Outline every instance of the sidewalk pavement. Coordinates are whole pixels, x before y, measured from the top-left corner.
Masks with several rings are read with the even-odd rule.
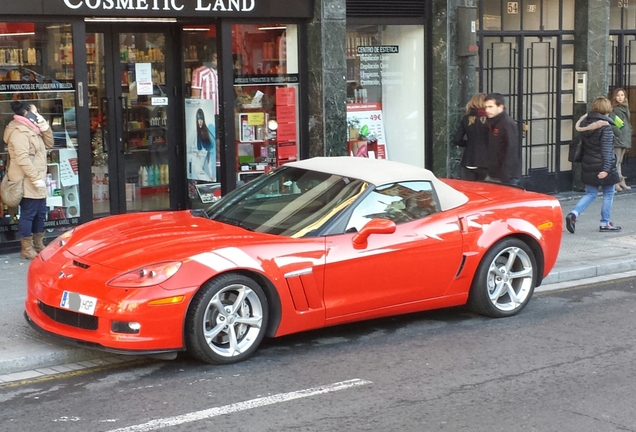
[[[77,348],[36,332],[26,322],[23,316],[23,307],[26,289],[26,274],[29,262],[20,258],[18,253],[0,255],[0,291],[3,295],[4,306],[0,319],[0,385],[21,380],[39,377],[106,364],[135,360],[139,358]],[[612,222],[623,227],[621,232],[599,232],[599,225],[601,200],[599,196],[578,219],[574,236],[566,231],[564,223],[562,244],[556,266],[536,291],[545,291],[561,287],[569,282],[601,277],[616,278],[618,274],[636,271],[636,186],[632,191],[616,193],[612,211]],[[581,193],[569,192],[556,195],[561,203],[564,216],[573,209]]]

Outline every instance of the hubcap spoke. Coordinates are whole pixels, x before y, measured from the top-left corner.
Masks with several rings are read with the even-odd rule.
[[[519,304],[519,303],[516,292],[515,291],[511,284],[506,284],[507,288],[507,292],[510,298],[510,302],[513,306],[515,309]]]
[[[209,302],[210,309],[216,309],[216,311],[223,315],[226,315],[226,312],[224,306],[220,300],[219,295],[220,294],[216,294],[212,299],[210,303]]]
[[[229,326],[228,332],[229,344],[229,348],[228,350],[229,356],[233,356],[241,353],[240,352],[240,351],[234,326]]]
[[[496,276],[503,277],[505,273],[500,269],[499,264],[498,266],[496,262],[493,262],[490,267],[490,272],[495,274]]]
[[[501,296],[506,284],[503,282],[496,282],[496,287],[494,291],[490,293],[490,297],[491,301],[496,302]]]
[[[532,268],[524,268],[524,269],[518,272],[511,272],[510,275],[510,279],[514,279],[530,277],[532,276]]]
[[[513,266],[516,259],[517,259],[517,255],[519,250],[518,248],[511,248],[509,251],[508,258],[506,263],[505,268],[507,272],[510,272],[510,270]]]
[[[235,322],[238,324],[244,324],[249,326],[252,327],[260,328],[262,324],[262,317],[243,317],[237,316]]]
[[[222,322],[216,325],[216,326],[209,330],[205,330],[204,332],[204,336],[209,345],[210,344],[211,344],[214,338],[216,338],[222,331],[225,326]]]
[[[245,287],[241,289],[237,290],[237,297],[233,304],[231,305],[231,309],[230,314],[235,314],[237,311],[241,306],[244,300],[251,290]]]

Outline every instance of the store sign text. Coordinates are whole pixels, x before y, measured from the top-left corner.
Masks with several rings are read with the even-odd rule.
[[[380,46],[357,46],[357,52],[359,55],[380,54],[399,54],[399,46],[395,45],[384,45]]]
[[[0,84],[0,91],[43,91],[66,90],[74,90],[73,82],[62,83],[64,82],[40,83],[17,83],[4,83]]]
[[[64,0],[64,4],[70,9],[79,9],[83,7],[93,10],[99,9],[108,10],[135,10],[139,11],[152,10],[177,11],[182,11],[184,8],[183,0]],[[255,0],[197,0],[195,10],[198,11],[233,11],[248,12],[253,10],[255,6]]]

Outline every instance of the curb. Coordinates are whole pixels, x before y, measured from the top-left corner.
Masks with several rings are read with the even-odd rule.
[[[585,265],[573,267],[568,267],[549,274],[543,281],[541,286],[565,282],[569,282],[609,275],[628,272],[636,270],[636,258],[619,261],[614,260],[594,265]]]

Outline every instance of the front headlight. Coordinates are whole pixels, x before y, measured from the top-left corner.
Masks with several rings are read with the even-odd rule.
[[[65,232],[59,236],[47,245],[44,250],[39,253],[39,257],[44,261],[48,259],[56,252],[60,249],[66,244],[67,244],[71,237],[74,231],[74,228]]]
[[[106,284],[110,286],[126,288],[141,288],[156,285],[164,282],[174,275],[179,269],[182,263],[178,261],[171,261],[151,264],[128,272],[113,279]]]

